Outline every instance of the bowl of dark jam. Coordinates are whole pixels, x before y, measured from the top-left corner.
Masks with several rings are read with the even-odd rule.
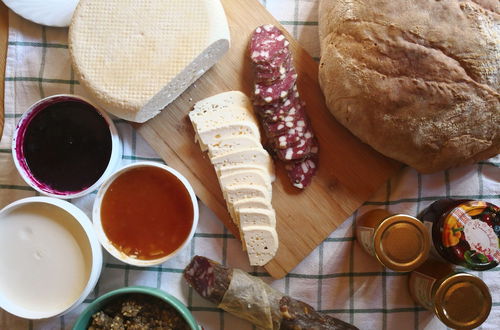
[[[121,161],[121,144],[117,130],[113,122],[104,112],[85,99],[79,96],[62,94],[51,96],[38,101],[29,108],[22,116],[15,130],[12,143],[12,155],[17,169],[26,183],[39,192],[45,195],[65,199],[80,197],[97,189],[100,185],[114,170]]]

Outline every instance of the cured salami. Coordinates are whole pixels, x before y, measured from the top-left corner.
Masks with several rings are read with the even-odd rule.
[[[203,297],[225,310],[235,315],[251,322],[259,328],[278,330],[322,329],[327,330],[337,330],[358,329],[352,325],[327,315],[318,313],[310,306],[303,302],[282,294],[258,278],[250,275],[238,269],[232,269],[221,265],[207,258],[200,256],[195,256],[184,271],[184,278],[191,287]]]
[[[313,177],[316,172],[318,145],[307,117],[305,104],[300,98],[296,83],[297,76],[293,63],[292,55],[285,36],[277,27],[270,25],[264,25],[256,28],[252,36],[250,44],[250,56],[254,69],[254,95],[253,102],[264,128],[267,140],[267,146],[279,160],[285,162],[291,182],[295,187],[302,189],[311,183]]]

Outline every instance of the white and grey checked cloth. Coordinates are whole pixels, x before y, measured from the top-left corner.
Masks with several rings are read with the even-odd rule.
[[[394,213],[398,212],[415,215],[435,200],[446,197],[480,199],[500,205],[500,156],[476,164],[430,175],[421,175],[409,168],[405,168],[392,178],[369,200],[323,242],[285,278],[275,281],[261,268],[250,267],[238,241],[224,227],[209,209],[201,205],[199,226],[191,243],[175,258],[157,267],[139,268],[125,265],[106,254],[106,260],[98,285],[81,306],[63,317],[34,321],[20,319],[0,310],[0,329],[69,329],[88,302],[111,290],[126,286],[142,285],[160,288],[174,295],[187,305],[204,328],[234,330],[253,329],[252,325],[218,309],[200,297],[185,285],[181,272],[193,255],[199,254],[252,273],[283,292],[307,302],[318,310],[351,323],[363,329],[445,329],[432,313],[418,306],[410,299],[407,288],[407,275],[385,269],[363,251],[352,235],[357,216],[373,208],[385,208]],[[85,96],[85,92],[75,80],[68,57],[66,29],[43,27],[24,20],[11,12],[9,16],[9,36],[7,66],[5,76],[5,127],[0,143],[0,208],[17,199],[37,195],[19,177],[12,162],[10,146],[12,133],[18,119],[31,104],[42,98],[53,94],[72,93]],[[318,0],[260,0],[268,9],[314,58],[319,58],[317,23]],[[124,145],[123,164],[141,160],[162,161],[129,124],[121,120],[115,120]],[[470,272],[480,277],[488,284],[493,298],[493,309],[481,329],[500,329],[500,266],[496,269],[484,272]],[[95,193],[72,201],[89,215]]]

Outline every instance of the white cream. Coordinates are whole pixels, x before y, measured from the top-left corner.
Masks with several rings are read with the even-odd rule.
[[[89,242],[83,229],[69,213],[53,205],[42,203],[21,205],[0,217],[0,294],[3,298],[27,310],[38,312],[58,314],[71,306],[81,295],[89,279],[91,267],[91,251]]]

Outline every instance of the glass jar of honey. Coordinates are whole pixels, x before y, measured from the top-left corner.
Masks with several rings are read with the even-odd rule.
[[[416,268],[420,265],[427,259],[429,252],[431,243],[425,227],[422,222],[415,218],[408,215],[400,214],[392,215],[388,211],[381,209],[375,209],[364,214],[357,220],[356,229],[356,237],[366,252],[377,258],[380,263],[391,270],[402,272],[407,272]]]
[[[449,262],[474,270],[486,270],[496,267],[500,262],[500,208],[490,203],[482,201],[443,199],[433,203],[418,216],[428,228],[432,241],[434,253]]]
[[[419,304],[429,310],[433,311],[438,318],[448,327],[455,329],[469,329],[478,327],[486,320],[491,310],[492,304],[492,298],[486,284],[479,278],[473,275],[462,272],[454,272],[450,264],[430,259],[409,274],[409,289],[412,299]]]

